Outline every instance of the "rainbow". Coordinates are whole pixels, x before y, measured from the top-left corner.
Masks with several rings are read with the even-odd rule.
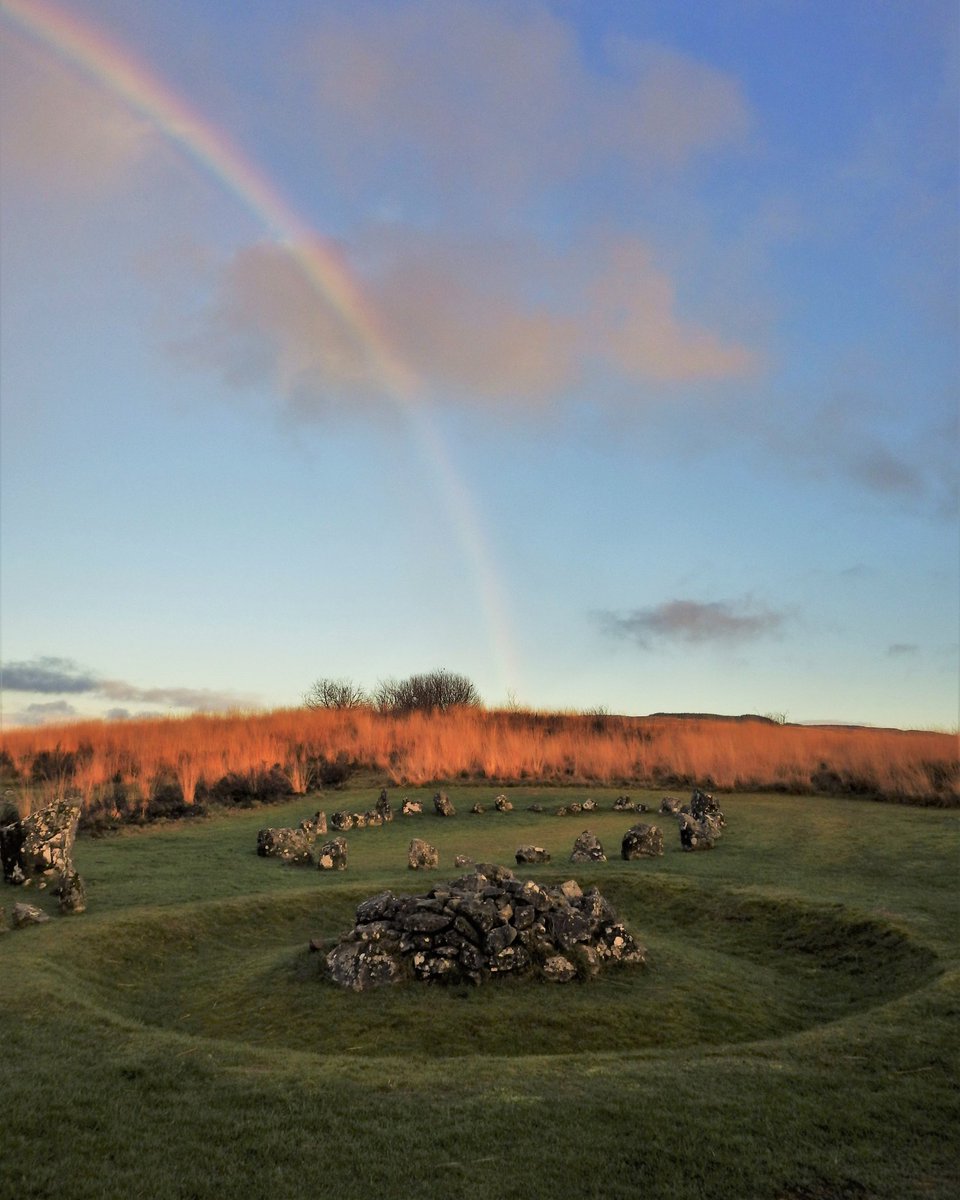
[[[194,112],[167,84],[129,50],[75,15],[44,0],[0,0],[0,11],[8,21],[90,77],[147,120],[238,199],[295,262],[318,296],[331,306],[381,381],[385,395],[404,413],[433,472],[464,553],[473,568],[501,687],[505,690],[518,682],[505,602],[472,498],[454,465],[442,439],[419,401],[416,376],[394,351],[362,291],[335,248],[296,213],[276,186],[233,144],[227,135]]]

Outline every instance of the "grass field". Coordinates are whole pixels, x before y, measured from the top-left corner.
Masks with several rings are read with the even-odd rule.
[[[672,818],[660,817],[668,845],[663,859],[624,863],[617,852],[632,815],[609,811],[616,790],[591,789],[603,811],[560,818],[549,811],[586,790],[510,788],[514,813],[471,815],[470,804],[494,797],[490,787],[453,787],[455,819],[426,815],[349,833],[349,870],[332,874],[283,866],[253,853],[259,826],[295,824],[315,808],[370,808],[378,791],[372,787],[77,841],[75,860],[88,888],[89,912],[0,936],[0,1195],[19,1198],[360,1197],[718,1197],[796,1200],[947,1198],[958,1194],[960,956],[957,869],[960,864],[960,812],[823,798],[741,794],[721,798],[728,827],[715,851],[684,855]],[[348,927],[357,901],[384,888],[418,892],[455,873],[454,854],[508,863],[524,841],[547,846],[555,862],[517,872],[548,883],[570,878],[599,886],[649,951],[649,965],[562,987],[504,981],[477,989],[412,986],[354,996],[324,981],[307,941]],[[441,871],[426,876],[406,870],[406,846],[411,836],[424,836],[441,849]],[[575,836],[588,826],[603,840],[610,862],[575,867],[566,861]],[[5,888],[0,905],[25,899],[56,911],[51,893]],[[394,790],[390,798],[430,797],[432,791]]]

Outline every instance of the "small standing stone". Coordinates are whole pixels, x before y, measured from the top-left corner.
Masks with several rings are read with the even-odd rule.
[[[435,794],[433,800],[436,813],[441,816],[446,817],[451,817],[455,815],[455,809],[445,792],[440,791]]]
[[[602,845],[597,836],[588,830],[584,830],[576,840],[569,860],[577,863],[592,862],[602,862],[607,860]]]
[[[550,853],[543,847],[528,845],[518,847],[515,854],[516,861],[518,865],[525,864],[546,863],[551,861]]]
[[[40,908],[19,901],[14,907],[12,913],[13,927],[20,928],[34,924],[41,924],[49,921],[50,917]]]
[[[86,892],[84,883],[79,873],[71,868],[62,875],[58,889],[60,913],[65,915],[83,913],[86,909]]]
[[[348,845],[346,839],[337,837],[317,847],[316,854],[319,870],[345,870],[347,866]]]
[[[627,830],[622,840],[621,857],[627,861],[634,860],[641,857],[649,857],[662,856],[664,852],[664,844],[662,832],[657,826],[644,823],[638,823]]]
[[[513,805],[504,794],[501,794],[496,797],[494,802],[496,810],[503,813],[510,812],[513,810]]]
[[[410,841],[408,852],[408,867],[415,870],[420,869],[436,869],[439,864],[439,851],[423,839],[415,838]]]

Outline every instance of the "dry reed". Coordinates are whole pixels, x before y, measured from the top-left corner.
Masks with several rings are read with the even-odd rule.
[[[338,761],[377,772],[395,782],[416,785],[458,778],[485,778],[499,783],[520,782],[672,786],[694,784],[725,789],[850,792],[950,804],[960,802],[960,770],[957,736],[942,732],[843,727],[781,725],[762,719],[634,717],[462,709],[436,714],[387,715],[370,709],[334,710],[293,709],[251,714],[239,713],[111,722],[91,721],[5,731],[0,749],[27,782],[39,754],[54,762],[72,758],[59,777],[55,771],[41,782],[49,793],[69,788],[89,808],[117,784],[130,785],[144,801],[161,781],[176,780],[186,804],[192,804],[198,790],[228,774],[251,775],[279,767],[296,793],[308,790],[317,761]]]

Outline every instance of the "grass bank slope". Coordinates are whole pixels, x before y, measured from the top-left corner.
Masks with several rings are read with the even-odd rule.
[[[450,788],[458,816],[410,818],[348,834],[350,863],[343,875],[286,867],[253,853],[260,824],[296,823],[311,807],[302,797],[282,806],[79,841],[75,859],[89,886],[88,913],[0,936],[0,1071],[4,1102],[1,1194],[20,1197],[370,1197],[593,1197],[946,1198],[956,1194],[960,972],[956,870],[960,854],[960,819],[955,812],[770,795],[724,796],[728,827],[715,851],[684,855],[670,818],[662,817],[667,846],[662,859],[625,864],[615,854],[632,815],[609,811],[614,792],[595,791],[601,812],[562,817],[548,810],[583,793],[513,789],[514,813],[468,813],[491,789]],[[418,986],[353,996],[325,982],[306,941],[348,927],[357,900],[384,888],[416,892],[453,873],[454,854],[507,863],[525,841],[547,846],[555,861],[521,872],[548,883],[571,877],[600,887],[649,950],[649,967],[563,987],[503,983],[472,990]],[[575,837],[587,824],[602,839],[611,861],[575,867],[566,860]],[[405,869],[409,837],[425,836],[441,850],[441,871],[425,876]],[[10,890],[3,903],[26,897],[55,911],[50,894]],[[369,808],[375,792],[339,795],[344,807]],[[534,799],[549,811],[525,811]]]

